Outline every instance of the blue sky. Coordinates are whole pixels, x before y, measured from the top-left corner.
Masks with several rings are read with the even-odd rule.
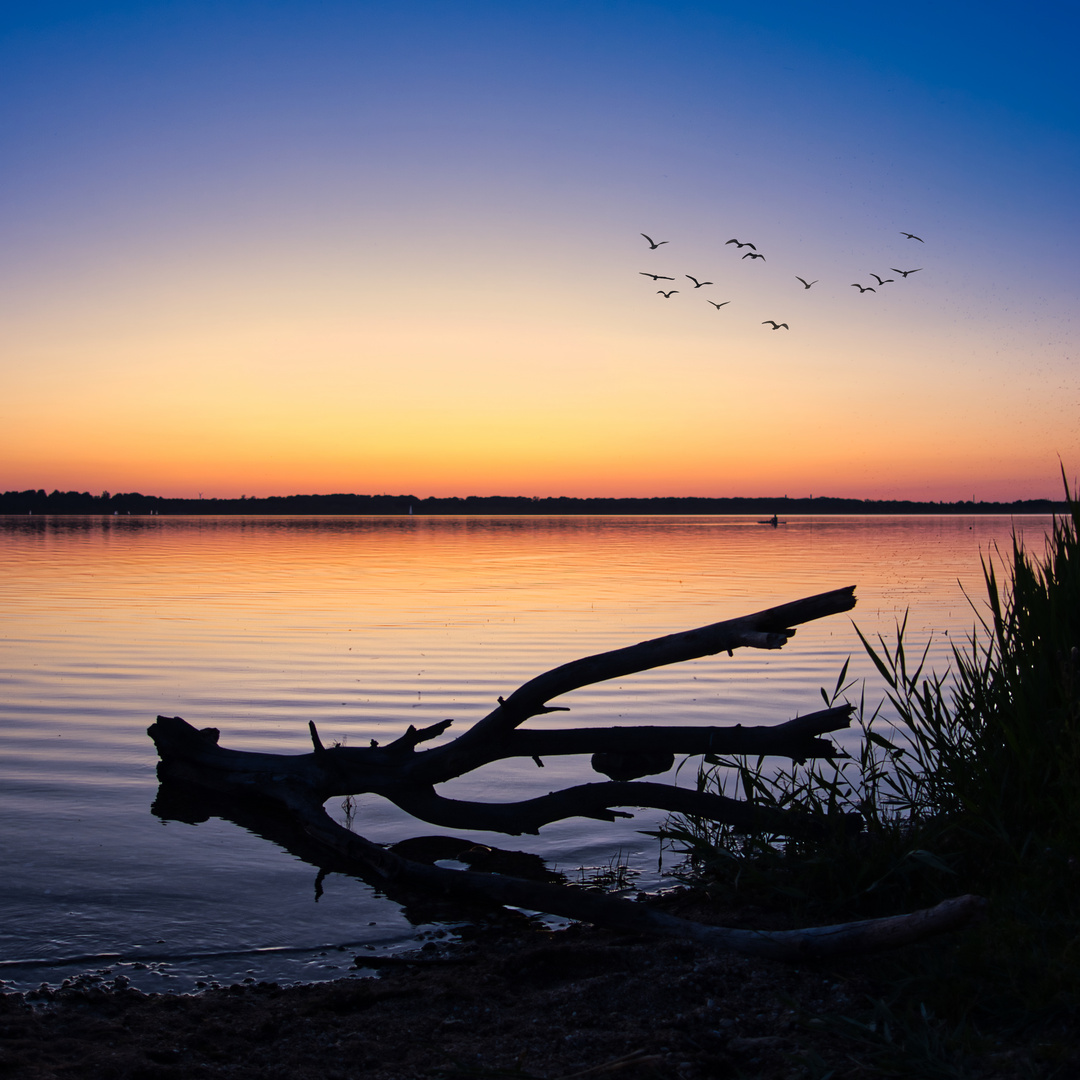
[[[171,491],[405,490],[423,493],[726,494],[803,491],[944,498],[1054,494],[1058,459],[1080,461],[1075,323],[1078,150],[1075,8],[1052,4],[1033,13],[997,4],[826,5],[685,3],[354,3],[44,3],[0,5],[0,318],[2,486]],[[861,295],[852,282],[922,265],[921,273]],[[641,272],[668,273],[686,287],[665,301]],[[768,259],[747,265],[725,240],[754,238]],[[707,295],[732,302],[714,311],[684,275],[715,281]],[[45,431],[35,419],[44,401],[56,423]],[[764,318],[788,321],[791,332],[770,333]],[[670,241],[651,253],[639,232]],[[805,296],[795,274],[822,281]]]

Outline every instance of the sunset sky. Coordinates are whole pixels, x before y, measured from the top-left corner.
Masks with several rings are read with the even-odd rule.
[[[0,487],[227,496],[320,492],[563,495],[778,495],[1007,499],[1059,495],[1061,467],[1080,472],[1080,379],[1076,318],[1080,168],[1075,50],[1080,20],[1073,4],[936,3],[478,2],[474,0],[145,2],[0,3]],[[766,260],[742,259],[731,238],[752,241]],[[898,280],[861,294],[872,272]],[[668,243],[651,252],[641,232]]]

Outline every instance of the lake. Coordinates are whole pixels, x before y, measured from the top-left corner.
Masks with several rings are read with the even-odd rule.
[[[963,591],[984,611],[980,555],[1009,544],[1014,526],[1040,552],[1049,517],[797,517],[775,529],[737,517],[485,518],[56,517],[0,516],[0,831],[5,876],[0,891],[0,980],[19,990],[105,967],[145,989],[190,991],[199,981],[312,980],[343,975],[357,950],[402,948],[431,926],[412,925],[398,906],[355,879],[330,874],[316,903],[315,869],[226,820],[189,826],[153,816],[156,754],[145,730],[158,713],[221,729],[223,746],[292,754],[310,751],[307,722],[314,720],[323,740],[364,746],[452,716],[451,738],[528,678],[568,660],[855,583],[855,611],[808,625],[780,652],[746,650],[645,673],[576,692],[557,702],[574,710],[529,725],[777,723],[821,707],[820,686],[832,687],[846,657],[874,700],[882,695],[852,626],[890,638],[908,610],[908,640],[921,645],[932,635],[932,662],[943,670],[950,640],[967,639],[977,618]],[[538,852],[570,876],[627,858],[645,889],[664,883],[656,841],[642,835],[665,815],[643,811],[615,824],[576,819],[546,827],[537,838],[471,833],[478,842]],[[597,778],[585,758],[494,764],[440,788],[444,794],[495,801],[521,798]],[[353,828],[370,839],[385,842],[440,832],[373,796],[361,796]],[[693,784],[693,762],[676,781]]]

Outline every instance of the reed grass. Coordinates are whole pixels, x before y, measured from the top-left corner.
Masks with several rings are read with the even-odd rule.
[[[587,866],[581,865],[572,872],[578,876],[576,880],[571,879],[571,884],[607,893],[618,893],[628,891],[634,887],[634,878],[641,872],[630,866],[629,857],[621,848],[602,865]]]
[[[963,1057],[1004,1038],[1021,1043],[1033,1075],[1053,1075],[1080,1041],[1080,501],[1072,496],[1068,514],[1055,519],[1041,555],[1030,553],[1015,533],[1010,550],[982,557],[987,606],[968,642],[952,647],[950,668],[943,675],[926,669],[929,645],[912,651],[902,622],[893,641],[859,637],[885,687],[882,702],[870,709],[862,687],[856,715],[862,732],[858,751],[853,755],[772,772],[763,760],[706,758],[698,773],[698,786],[812,814],[826,826],[824,839],[792,841],[769,835],[749,835],[699,820],[673,817],[661,831],[662,840],[685,857],[684,875],[710,893],[827,914],[899,911],[970,891],[989,899],[989,918],[960,937],[955,948],[927,947],[890,960],[880,969],[893,980],[887,1005],[883,998],[874,1008],[895,1014],[887,1050],[894,1057],[910,1047],[934,1047],[936,1065],[922,1064],[922,1075],[965,1075]],[[863,1020],[833,1018],[838,1033],[869,1046],[876,1037]],[[821,691],[828,705],[846,699],[854,689],[845,665],[832,691]]]

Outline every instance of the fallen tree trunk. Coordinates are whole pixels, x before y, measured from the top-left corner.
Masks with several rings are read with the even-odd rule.
[[[272,793],[277,810],[232,804],[223,815],[279,843],[320,870],[320,879],[326,871],[349,873],[412,908],[417,921],[433,918],[432,906],[450,902],[484,906],[501,905],[540,911],[621,931],[688,940],[705,950],[791,961],[802,961],[854,952],[863,953],[898,947],[961,928],[981,916],[986,901],[969,895],[949,899],[931,908],[895,916],[786,931],[758,931],[712,926],[670,915],[645,904],[536,878],[525,879],[505,873],[450,869],[408,858],[349,831],[330,818],[323,806],[285,787]],[[206,811],[190,813],[201,799],[189,792],[186,811],[161,813],[184,820],[205,820]],[[208,811],[222,814],[222,807],[211,804]],[[394,847],[412,849],[408,841]],[[459,909],[448,917],[461,917]]]
[[[619,806],[645,807],[705,817],[747,830],[804,836],[820,830],[821,824],[795,812],[760,806],[710,793],[653,783],[616,782],[581,785],[516,803],[488,803],[448,799],[438,795],[432,785],[408,780],[408,751],[358,751],[365,755],[383,753],[383,762],[367,760],[359,768],[355,757],[341,757],[344,748],[321,749],[306,755],[274,755],[231,750],[219,746],[217,729],[197,729],[180,718],[159,717],[149,731],[160,753],[159,776],[234,794],[258,794],[283,783],[323,800],[334,796],[378,793],[415,817],[443,827],[495,831],[515,835],[538,832],[541,826],[576,815],[605,821],[630,815],[611,808]],[[837,730],[850,724],[851,706],[842,706],[789,721],[795,735],[784,737],[785,724],[774,728],[581,729],[557,732],[511,732],[508,739],[521,741],[506,752],[491,750],[493,757],[529,756],[580,753],[623,745],[625,751],[608,755],[633,766],[650,748],[666,750],[669,759],[662,769],[670,767],[672,753],[722,753],[828,757],[837,752],[831,743],[804,735],[808,730]]]
[[[931,908],[895,916],[786,931],[759,931],[710,926],[655,910],[646,905],[585,890],[506,876],[448,869],[407,860],[342,828],[319,808],[319,813],[304,814],[309,835],[340,855],[393,882],[425,889],[430,893],[464,896],[558,915],[624,931],[690,940],[709,950],[790,961],[825,957],[854,952],[863,953],[899,947],[963,927],[981,915],[986,905],[982,898],[970,895],[951,898]]]
[[[582,687],[640,671],[744,647],[778,649],[796,633],[791,625],[849,610],[856,604],[852,586],[741,617],[574,661],[531,679],[455,740],[430,749],[417,747],[442,735],[453,722],[448,719],[421,730],[410,727],[399,739],[383,747],[325,747],[313,724],[309,724],[314,752],[304,755],[273,755],[232,750],[219,746],[217,729],[197,730],[179,718],[160,717],[149,731],[158,748],[161,775],[238,793],[257,791],[267,778],[287,782],[324,800],[336,796],[375,792],[400,805],[427,806],[426,820],[455,827],[499,828],[490,805],[449,803],[435,794],[434,786],[499,759],[527,756],[542,764],[543,756],[590,753],[596,769],[621,782],[669,769],[668,755],[705,753],[785,756],[797,761],[834,755],[835,747],[819,736],[849,725],[851,706],[823,710],[773,727],[580,729],[556,731],[516,730],[528,719],[566,708],[547,704],[552,698]],[[626,800],[620,804],[669,809],[670,796],[660,794],[656,785],[629,787],[594,785],[595,789],[533,807],[507,806],[505,832],[530,832],[558,818],[557,805],[566,811],[561,815],[611,816],[611,805],[596,805],[605,796]],[[715,812],[742,814],[733,824],[750,826],[746,813],[713,796],[681,811],[713,817]],[[782,832],[774,810],[760,829]],[[792,830],[803,830],[806,822],[791,814]],[[465,821],[470,806],[477,824]]]
[[[442,735],[453,721],[445,720],[420,730],[412,727],[386,747],[325,747],[311,723],[312,753],[297,755],[254,753],[222,748],[216,728],[197,729],[180,718],[158,717],[148,732],[158,748],[162,784],[214,791],[248,805],[241,815],[246,825],[265,836],[288,835],[290,847],[319,867],[355,874],[389,892],[409,890],[521,907],[634,931],[689,938],[708,948],[786,959],[893,946],[961,925],[980,909],[978,898],[960,897],[927,911],[886,919],[796,931],[762,933],[705,926],[675,918],[642,905],[552,883],[493,873],[453,870],[405,858],[338,825],[322,807],[328,797],[378,793],[414,816],[446,827],[535,834],[543,825],[577,815],[603,820],[633,816],[615,807],[648,807],[723,822],[743,831],[803,837],[821,831],[823,823],[807,815],[666,784],[635,782],[637,777],[668,771],[676,754],[779,755],[798,761],[835,755],[835,746],[821,736],[850,724],[851,706],[829,708],[770,727],[651,727],[519,731],[526,719],[566,709],[547,703],[575,689],[647,669],[745,647],[779,649],[795,634],[793,625],[851,609],[855,603],[853,586],[734,619],[567,663],[527,682],[456,739],[434,748],[417,749]],[[492,761],[515,758],[591,753],[594,769],[612,778],[516,802],[496,804],[446,799],[434,787]]]

